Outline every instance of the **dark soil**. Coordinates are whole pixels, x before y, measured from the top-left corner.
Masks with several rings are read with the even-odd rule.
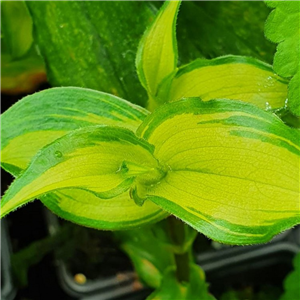
[[[118,249],[113,233],[108,231],[102,231],[83,227],[66,221],[62,221],[63,226],[71,226],[72,236],[71,243],[68,244],[65,249],[59,249],[58,258],[63,258],[71,274],[75,275],[79,273],[84,274],[89,279],[93,279],[114,276],[119,273],[133,270],[132,264],[127,256],[122,251]]]

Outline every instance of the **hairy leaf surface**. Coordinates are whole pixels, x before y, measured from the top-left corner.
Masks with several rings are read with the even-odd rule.
[[[2,145],[1,162],[3,167],[15,176],[27,167],[32,159],[40,149],[69,132],[75,129],[98,124],[121,126],[134,131],[146,116],[148,112],[144,109],[114,96],[92,90],[67,87],[69,88],[54,88],[26,97],[4,113],[1,120],[2,124]],[[85,190],[64,189],[39,197],[48,208],[61,217],[82,225],[102,229],[126,229],[157,221],[168,215],[152,202],[147,202],[141,207],[137,206],[129,196],[128,191],[116,196],[113,201],[103,200],[96,195]]]
[[[300,222],[299,199],[299,172],[300,134],[296,129],[292,129],[283,124],[277,117],[252,105],[236,101],[224,100],[215,100],[203,102],[198,99],[187,99],[165,105],[150,115],[138,130],[139,135],[155,146],[154,156],[169,170],[166,176],[158,183],[147,190],[147,198],[214,240],[232,244],[246,244],[264,242],[270,239],[276,234]]]
[[[146,116],[149,113],[144,109],[131,103],[111,95],[87,89],[70,87],[49,89],[26,97],[14,105],[1,116],[1,123],[2,127],[1,136],[1,161],[2,167],[14,175],[17,175],[20,171],[28,166],[31,160],[40,149],[65,134],[71,131],[82,127],[100,124],[119,126],[135,131],[138,126]]]
[[[174,101],[179,100],[184,97],[200,97],[205,101],[218,98],[225,98],[253,103],[261,108],[278,108],[284,106],[287,95],[287,81],[275,74],[270,66],[260,61],[251,58],[235,56],[227,56],[210,60],[199,59],[179,69],[170,86],[168,101]]]
[[[268,6],[275,9],[270,13],[265,25],[265,36],[273,42],[278,43],[277,51],[274,57],[274,71],[281,76],[288,78],[292,78],[289,87],[288,99],[290,108],[293,113],[299,116],[300,114],[300,106],[299,97],[300,93],[299,82],[300,48],[300,5],[299,1],[265,1]]]
[[[76,188],[91,192],[102,199],[109,199],[120,195],[128,190],[133,182],[136,175],[147,171],[157,167],[157,161],[152,157],[153,147],[146,142],[136,137],[132,131],[116,127],[102,126],[92,126],[73,131],[50,144],[42,149],[22,175],[12,184],[3,198],[1,204],[2,208],[1,215],[5,215],[17,207],[35,198],[53,191],[70,188]]]
[[[41,197],[40,200],[53,212],[62,218],[87,227],[105,230],[125,230],[142,226],[142,225],[154,223],[166,217],[168,213],[164,211],[157,205],[150,201],[146,201],[143,206],[137,206],[133,200],[129,196],[128,190],[112,199],[103,199],[92,193],[85,190],[77,189],[63,189]]]
[[[155,20],[152,25],[148,28],[140,42],[136,60],[136,64],[139,77],[142,84],[151,96],[154,97],[158,87],[162,80],[175,70],[177,63],[177,45],[175,32],[176,18],[180,2],[181,1],[166,1],[158,13]]]

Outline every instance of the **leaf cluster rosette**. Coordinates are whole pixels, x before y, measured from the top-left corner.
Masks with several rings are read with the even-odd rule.
[[[299,131],[285,125],[276,115],[264,110],[267,102],[273,109],[284,106],[287,93],[287,80],[275,74],[269,65],[254,59],[237,56],[229,56],[211,60],[197,60],[185,66],[177,68],[177,53],[175,27],[176,18],[180,3],[172,1],[164,4],[153,22],[144,34],[139,47],[136,62],[139,78],[149,97],[148,110],[113,95],[88,89],[69,87],[51,89],[25,97],[2,115],[2,139],[1,148],[3,168],[17,177],[1,200],[2,216],[37,198],[59,216],[85,226],[113,230],[136,228],[142,225],[154,223],[172,214],[200,232],[217,241],[230,244],[246,244],[267,242],[276,234],[299,223],[300,219],[299,208]]]

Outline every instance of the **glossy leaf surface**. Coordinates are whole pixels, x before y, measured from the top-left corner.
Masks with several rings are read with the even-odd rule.
[[[147,190],[147,198],[214,240],[232,244],[248,244],[268,241],[274,235],[300,222],[299,201],[299,160],[300,142],[299,131],[286,126],[275,116],[246,103],[227,100],[218,100],[203,102],[198,99],[187,99],[162,106],[146,119],[138,131],[139,135],[155,146],[154,156],[169,170],[166,176],[158,183]]]
[[[299,82],[300,48],[300,25],[299,21],[300,17],[300,5],[299,1],[265,1],[268,6],[275,9],[270,13],[265,26],[265,33],[267,38],[278,44],[276,53],[274,57],[274,71],[281,76],[288,78],[292,78],[289,87],[289,92],[288,96],[290,109],[295,114],[299,116],[300,114],[300,106],[299,97],[300,93]]]
[[[137,70],[141,83],[152,97],[156,96],[157,89],[162,80],[175,70],[177,63],[177,45],[175,32],[176,18],[180,2],[181,1],[166,1],[158,13],[155,20],[147,30],[144,35],[139,45],[136,61]]]
[[[260,61],[250,58],[234,56],[227,56],[211,60],[205,60],[199,59],[179,69],[172,82],[169,88],[169,96],[166,98],[170,101],[177,101],[184,97],[199,97],[205,101],[218,98],[225,98],[233,100],[240,100],[254,104],[261,108],[265,109],[284,107],[287,96],[287,81],[275,74],[270,66]]]
[[[35,39],[46,62],[48,78],[52,86],[75,86],[89,88],[113,94],[139,104],[144,104],[147,99],[146,94],[138,80],[134,63],[138,43],[145,29],[153,19],[155,10],[149,2],[121,1],[48,1],[36,2],[27,1],[26,3],[32,16],[35,31]]]
[[[1,143],[1,165],[8,171],[15,175],[21,170],[26,168],[31,160],[40,149],[65,134],[75,129],[98,124],[120,126],[127,128],[134,131],[146,116],[149,113],[144,109],[114,96],[91,90],[71,87],[50,89],[25,97],[1,115],[2,130]]]

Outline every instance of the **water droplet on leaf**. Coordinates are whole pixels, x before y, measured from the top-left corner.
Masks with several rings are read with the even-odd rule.
[[[267,111],[272,109],[271,105],[267,102],[265,104],[265,108]]]
[[[288,106],[288,97],[287,99],[286,97],[285,102],[284,108],[287,108]]]
[[[55,151],[54,155],[56,156],[54,157],[61,158],[62,157],[62,153],[59,151]]]

